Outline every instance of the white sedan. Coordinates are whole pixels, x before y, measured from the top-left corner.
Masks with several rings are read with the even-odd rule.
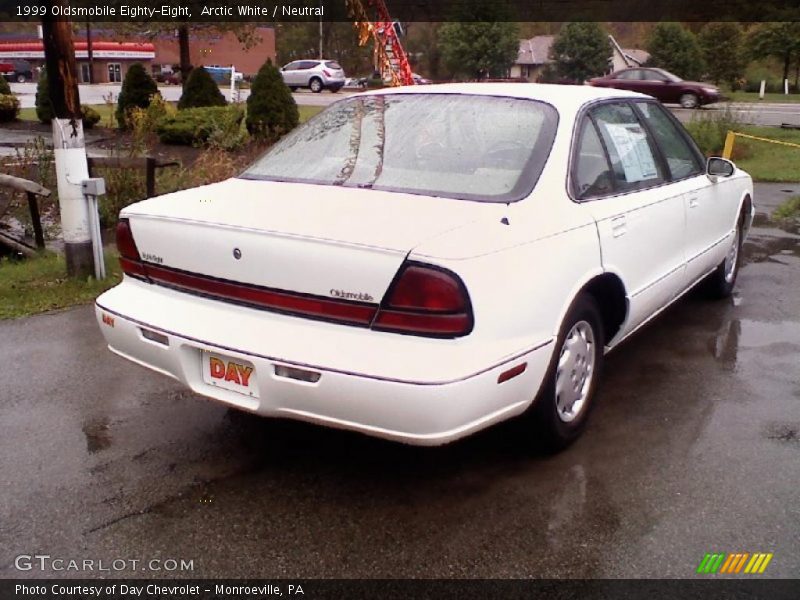
[[[704,157],[680,123],[653,98],[633,93],[592,87],[515,84],[460,84],[379,90],[343,99],[288,135],[239,176],[222,182],[142,201],[123,209],[116,236],[125,280],[96,300],[97,320],[112,351],[226,405],[270,417],[289,417],[419,445],[440,445],[520,414],[531,418],[531,437],[561,448],[579,436],[589,415],[604,355],[700,281],[716,296],[730,295],[736,279],[742,243],[753,216],[752,179],[727,160]]]

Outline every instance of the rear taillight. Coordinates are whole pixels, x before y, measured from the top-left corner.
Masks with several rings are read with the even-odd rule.
[[[323,69],[323,71],[322,71],[325,76],[330,78],[331,77],[331,73],[327,70]]]
[[[406,263],[381,304],[377,315],[373,323],[373,329],[403,333],[441,337],[457,337],[465,335],[471,331],[473,322],[469,298],[465,287],[460,279],[453,273],[444,269],[417,263]]]
[[[118,249],[121,268],[125,274],[137,277],[146,277],[147,275],[132,234],[128,219],[120,219],[116,229],[116,244]]]

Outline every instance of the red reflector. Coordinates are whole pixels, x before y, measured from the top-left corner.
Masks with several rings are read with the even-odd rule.
[[[147,274],[152,281],[211,296],[226,300],[236,301],[278,311],[346,322],[353,324],[368,325],[372,320],[376,310],[375,306],[295,294],[227,281],[147,264]]]
[[[500,374],[498,377],[497,383],[500,384],[513,378],[521,374],[525,371],[527,367],[527,363],[522,363]]]
[[[448,315],[436,314],[423,314],[386,310],[381,310],[376,318],[374,328],[406,332],[442,335],[457,335],[462,334],[470,328],[470,319],[469,315],[462,313]]]

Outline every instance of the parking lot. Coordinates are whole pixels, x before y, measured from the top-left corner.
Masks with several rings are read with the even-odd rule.
[[[800,566],[798,482],[800,478],[800,232],[771,223],[767,214],[800,185],[756,185],[757,215],[734,299],[715,303],[691,293],[608,358],[595,411],[585,435],[571,449],[551,457],[530,450],[518,423],[507,423],[458,443],[439,448],[415,448],[293,422],[261,420],[200,399],[176,383],[108,353],[89,306],[0,324],[0,577],[49,577],[52,570],[19,571],[14,565],[17,555],[38,553],[65,558],[192,561],[192,569],[167,574],[188,577],[691,577],[706,552],[773,552],[766,577],[795,577]],[[165,575],[136,569],[114,573],[126,577]]]

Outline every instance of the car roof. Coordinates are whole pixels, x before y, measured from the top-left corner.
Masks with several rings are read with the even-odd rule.
[[[596,100],[614,98],[624,99],[628,98],[651,99],[650,96],[630,91],[581,85],[568,85],[525,83],[456,83],[448,84],[427,85],[422,89],[416,86],[407,86],[368,91],[358,95],[417,94],[461,94],[519,98],[537,100],[551,104],[557,108],[566,110],[570,109],[576,110],[585,104]]]

